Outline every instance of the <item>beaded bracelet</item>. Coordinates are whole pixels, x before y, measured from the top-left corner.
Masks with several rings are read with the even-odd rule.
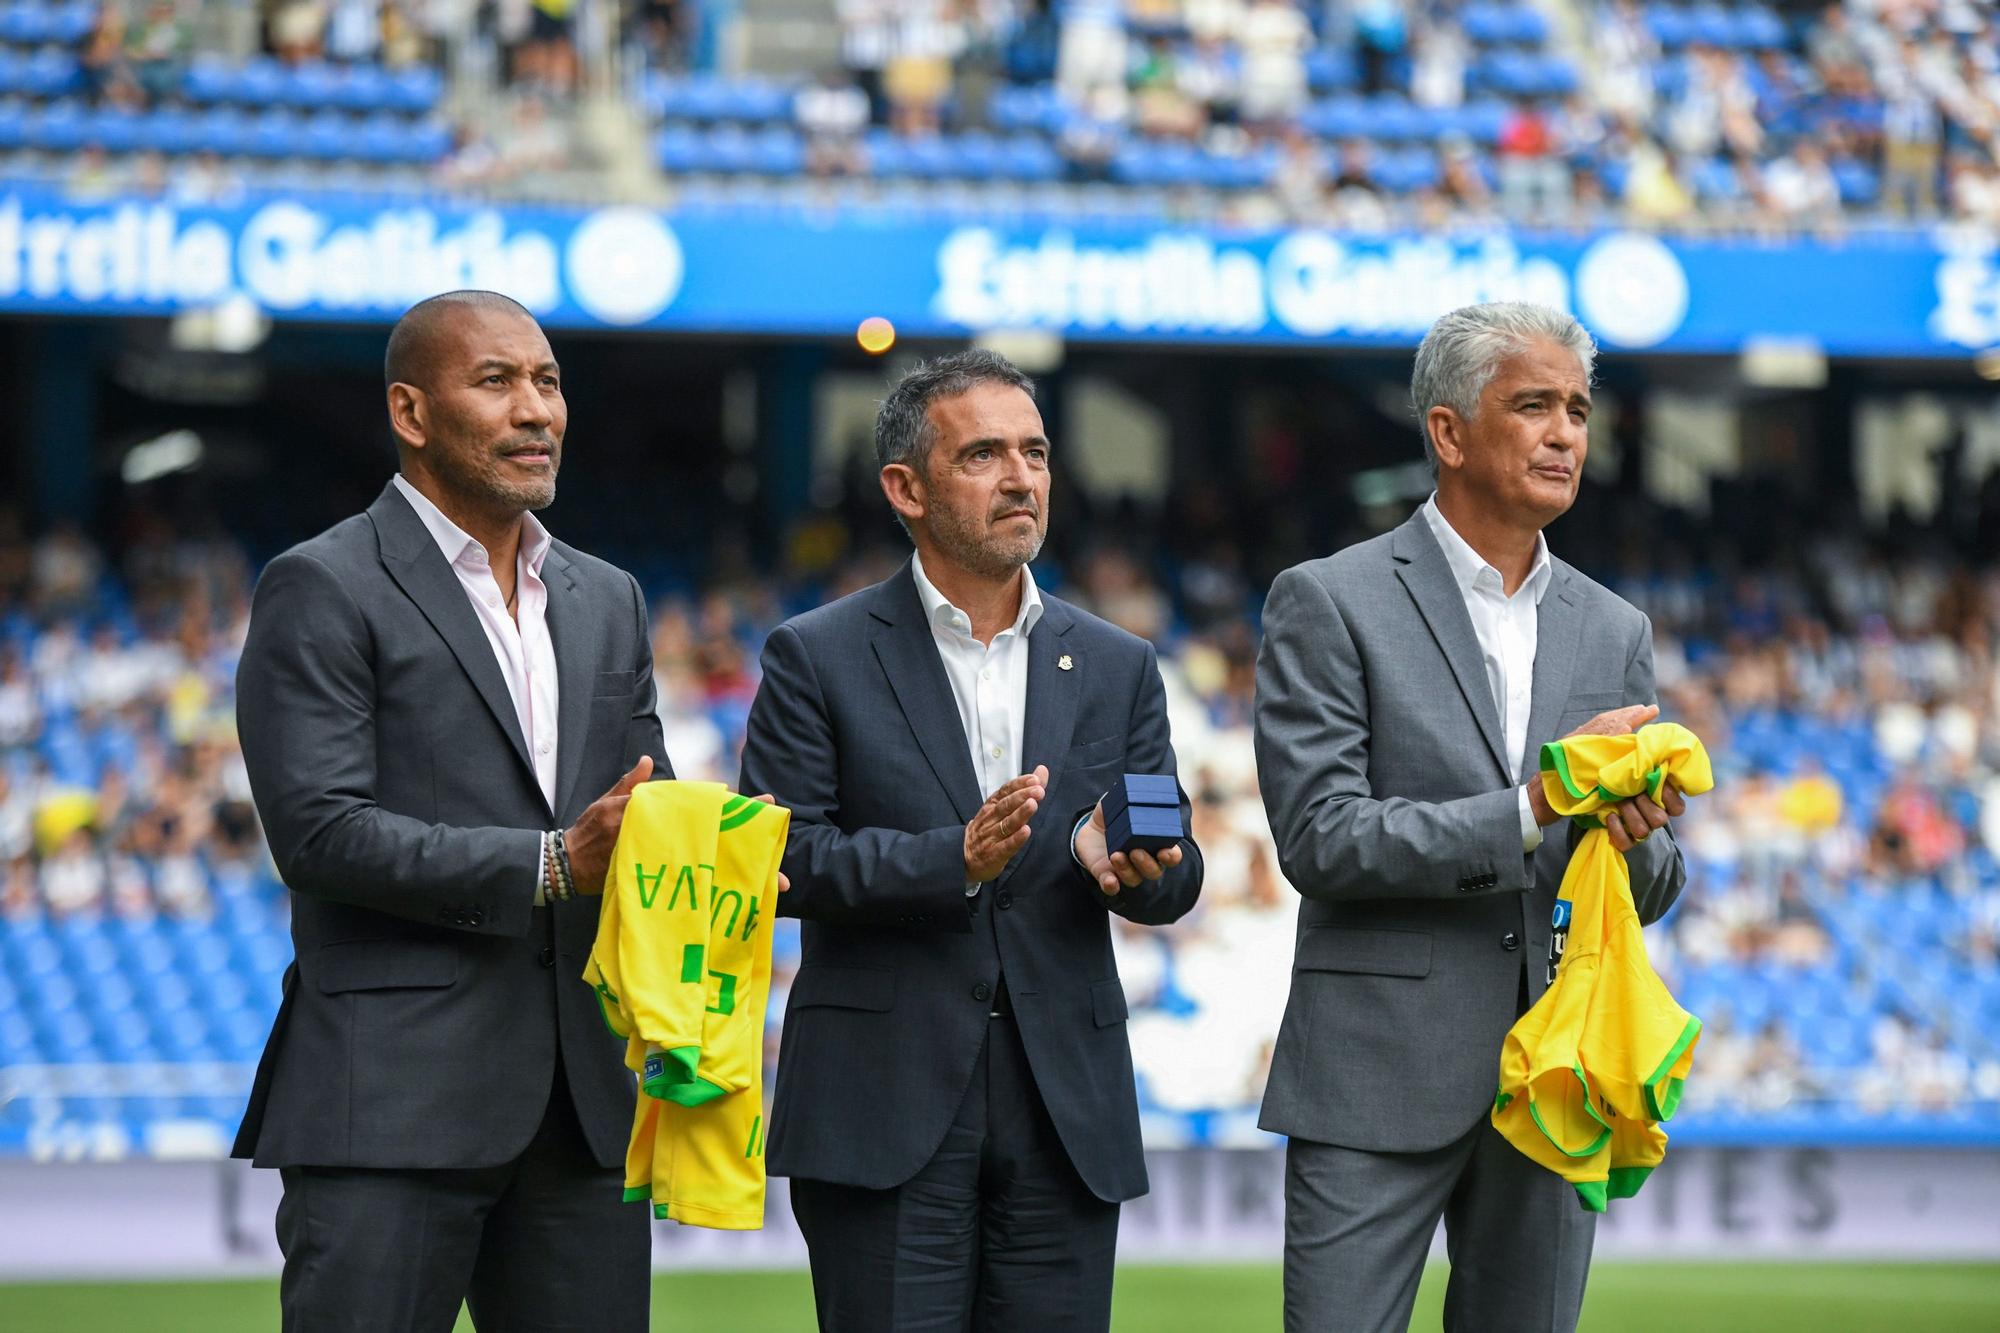
[[[555,852],[555,833],[544,833],[542,842],[543,850],[543,862],[542,866],[544,901],[550,903],[559,901],[559,880],[556,867]]]

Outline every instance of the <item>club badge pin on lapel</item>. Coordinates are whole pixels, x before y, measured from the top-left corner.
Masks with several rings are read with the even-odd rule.
[[[1060,657],[1057,664],[1060,670],[1067,671],[1072,670],[1074,665],[1073,659],[1070,655],[1066,654]]]

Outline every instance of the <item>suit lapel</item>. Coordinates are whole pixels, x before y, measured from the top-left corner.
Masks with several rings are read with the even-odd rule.
[[[906,565],[901,573],[879,586],[871,612],[879,623],[872,637],[873,648],[916,740],[961,820],[970,822],[982,803],[961,719],[923,611],[910,568]]]
[[[1391,551],[1398,563],[1397,572],[1418,607],[1448,665],[1494,759],[1511,783],[1515,770],[1508,758],[1497,705],[1485,673],[1484,658],[1461,593],[1444,556],[1420,511],[1394,533]]]
[[[367,512],[378,533],[385,568],[438,632],[500,726],[537,791],[539,786],[513,703],[491,645],[454,572],[421,520],[391,483]]]
[[[1525,753],[1518,758],[1521,765],[1515,776],[1522,780],[1539,769],[1538,754],[1542,741],[1551,738],[1569,694],[1580,635],[1581,614],[1575,600],[1567,567],[1557,564],[1549,585],[1538,608],[1536,649],[1530,716]]]
[[[1087,661],[1063,640],[1075,622],[1063,603],[1044,595],[1043,613],[1028,638],[1029,661],[1023,739],[1022,771],[1026,772],[1041,763],[1050,771],[1046,790],[1053,793],[1072,740]],[[1029,822],[1036,836],[1055,836],[1041,832],[1047,819],[1067,820],[1073,812],[1065,810],[1051,814],[1052,805],[1046,800]],[[995,884],[1004,884],[1026,859],[1017,855],[1005,868]],[[1055,832],[1067,837],[1066,827]]]
[[[546,618],[557,666],[558,708],[558,759],[555,814],[567,812],[582,764],[587,741],[592,682],[590,668],[596,657],[586,636],[585,616],[579,604],[574,568],[554,544],[543,563],[543,581],[547,590]]]

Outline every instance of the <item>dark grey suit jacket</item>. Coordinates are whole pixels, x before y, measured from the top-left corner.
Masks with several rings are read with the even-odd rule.
[[[1265,608],[1254,720],[1258,771],[1284,874],[1303,897],[1291,992],[1259,1121],[1264,1129],[1357,1150],[1424,1152],[1457,1140],[1491,1108],[1503,1038],[1517,1016],[1524,967],[1531,1000],[1545,990],[1553,905],[1573,840],[1553,825],[1534,855],[1523,855],[1517,788],[1537,767],[1538,748],[1609,708],[1655,702],[1651,626],[1637,609],[1558,559],[1541,603],[1526,750],[1509,756],[1472,622],[1446,560],[1420,512],[1393,532],[1284,572],[1274,583]],[[1675,900],[1686,878],[1680,850],[1664,830],[1627,857],[1642,921],[1655,921]]]
[[[276,558],[259,579],[237,681],[239,730],[256,806],[292,902],[296,956],[234,1152],[263,1166],[472,1167],[505,1163],[524,1150],[543,1119],[559,1057],[588,1142],[601,1166],[624,1161],[634,1085],[580,975],[595,934],[598,898],[534,908],[541,831],[569,825],[640,757],[652,755],[658,776],[670,776],[657,719],[646,606],[631,575],[555,541],[542,568],[558,672],[558,800],[552,812],[539,787],[501,670],[460,582],[410,504],[391,485],[369,509]]]
[[[1036,1084],[1072,1161],[1090,1190],[1110,1202],[1146,1192],[1124,996],[1112,953],[1107,911],[1150,925],[1175,921],[1199,895],[1203,861],[1190,839],[1183,863],[1158,880],[1107,898],[1073,860],[1068,838],[1075,823],[1123,772],[1175,773],[1162,685],[1152,645],[1044,593],[1043,615],[1031,633],[1023,764],[1049,767],[1049,796],[1032,820],[1029,844],[970,902],[964,891],[963,831],[983,801],[954,699],[908,565],[891,579],[779,626],[763,651],[764,678],[748,722],[741,790],[772,792],[792,813],[780,913],[803,919],[803,958],[787,1002],[769,1146],[772,1173],[882,1190],[906,1182],[934,1156],[962,1100],[987,1031],[990,989],[1003,972]]]

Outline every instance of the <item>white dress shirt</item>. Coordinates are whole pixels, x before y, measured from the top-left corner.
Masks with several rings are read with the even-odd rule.
[[[1453,574],[1481,648],[1487,680],[1500,715],[1510,768],[1519,763],[1527,742],[1538,634],[1538,607],[1553,574],[1545,539],[1537,534],[1534,560],[1529,575],[1511,597],[1505,594],[1503,576],[1480,556],[1452,527],[1440,511],[1434,492],[1422,510]],[[1524,851],[1531,852],[1539,846],[1543,837],[1524,785],[1518,795]]]
[[[1013,624],[995,634],[987,645],[972,636],[970,615],[949,602],[928,578],[919,555],[912,555],[912,572],[957,708],[983,799],[1025,771],[1023,755],[1029,656],[1028,637],[1043,613],[1043,601],[1030,572],[1023,566],[1021,607]],[[977,884],[968,885],[968,895],[977,891]]]
[[[538,784],[552,811],[556,803],[558,688],[554,646],[546,623],[547,589],[540,576],[552,538],[532,513],[524,513],[517,565],[515,613],[510,616],[484,546],[454,523],[428,498],[398,473],[392,480],[428,530],[462,586],[498,662],[532,760]],[[536,906],[545,903],[541,861],[535,868]]]

